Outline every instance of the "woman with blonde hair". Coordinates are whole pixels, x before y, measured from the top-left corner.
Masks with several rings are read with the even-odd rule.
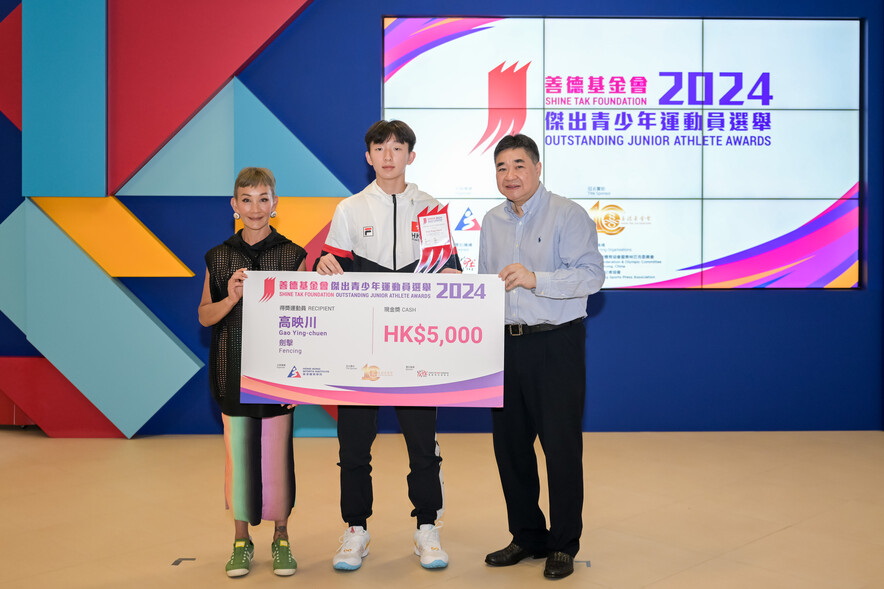
[[[293,575],[297,566],[289,548],[287,524],[295,500],[295,481],[292,439],[293,425],[292,406],[240,403],[240,364],[242,329],[242,290],[247,271],[292,271],[305,269],[306,251],[277,232],[269,223],[276,214],[275,178],[269,169],[249,167],[242,170],[237,177],[231,204],[234,218],[243,221],[243,229],[205,254],[207,269],[202,297],[198,310],[200,324],[212,327],[209,367],[210,388],[221,409],[226,450],[225,495],[228,509],[232,510],[235,522],[235,536],[233,553],[225,568],[229,577],[243,576],[249,572],[254,550],[248,527],[266,520],[275,521],[275,532],[271,549],[274,573],[283,576]]]

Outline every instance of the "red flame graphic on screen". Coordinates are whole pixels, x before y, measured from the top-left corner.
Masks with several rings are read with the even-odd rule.
[[[473,148],[470,153],[474,151],[496,132],[494,137],[483,150],[483,154],[493,147],[503,137],[510,134],[518,134],[522,129],[526,120],[527,108],[527,80],[526,75],[530,62],[516,71],[517,62],[507,69],[503,69],[505,62],[488,72],[489,93],[488,122],[482,137]]]
[[[271,299],[275,292],[275,277],[267,277],[264,281],[264,293],[259,302],[264,302]]]

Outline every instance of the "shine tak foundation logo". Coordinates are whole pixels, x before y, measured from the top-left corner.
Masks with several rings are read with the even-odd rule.
[[[372,381],[373,382],[378,380],[382,377],[388,377],[393,375],[393,371],[381,371],[377,365],[372,365],[364,364],[362,368],[363,373],[362,380]]]
[[[265,302],[270,300],[274,296],[275,292],[275,277],[267,277],[264,281],[264,292],[259,302]]]
[[[595,221],[598,232],[608,235],[616,235],[620,233],[624,230],[623,219],[623,209],[616,205],[610,205],[600,208],[600,202],[596,202],[594,206],[590,209],[590,217]]]
[[[611,236],[617,235],[623,232],[627,226],[647,225],[651,225],[651,215],[628,213],[620,206],[611,204],[602,206],[598,200],[589,211],[589,215],[595,223],[598,233]]]
[[[527,115],[527,72],[530,62],[517,69],[517,62],[504,70],[505,61],[490,71],[488,75],[488,119],[486,128],[481,138],[473,148],[470,154],[491,138],[482,152],[484,154],[495,146],[503,136],[519,134],[525,123]]]

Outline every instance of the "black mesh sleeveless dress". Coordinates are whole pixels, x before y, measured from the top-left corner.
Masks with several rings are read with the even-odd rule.
[[[257,525],[263,520],[287,521],[295,501],[295,480],[292,438],[293,421],[291,411],[279,404],[240,404],[240,389],[242,321],[242,300],[224,318],[213,326],[209,364],[210,389],[221,409],[227,455],[225,477],[225,500],[235,519]],[[259,243],[251,246],[244,242],[240,232],[207,253],[205,257],[209,276],[209,288],[212,301],[217,302],[227,297],[227,283],[235,271],[241,268],[258,271],[296,271],[306,256],[306,251],[271,228],[271,234]]]
[[[205,256],[209,277],[209,285],[212,302],[223,300],[227,295],[227,284],[234,272],[241,268],[258,271],[296,271],[306,256],[305,250],[280,234],[271,226],[271,235],[254,245],[249,245],[242,239],[240,231],[222,244],[211,249]],[[210,388],[223,413],[232,416],[268,417],[287,413],[286,409],[277,404],[261,405],[240,403],[240,388],[242,321],[242,300],[225,317],[213,326],[209,364]]]

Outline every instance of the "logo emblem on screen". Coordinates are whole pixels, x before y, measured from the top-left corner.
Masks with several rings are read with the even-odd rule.
[[[481,228],[478,220],[471,209],[467,208],[464,214],[455,228],[456,231],[477,231]]]
[[[623,209],[616,205],[610,205],[600,208],[600,204],[598,201],[590,210],[590,216],[596,223],[598,233],[603,233],[607,235],[616,235],[620,233],[624,230],[623,219]]]
[[[366,364],[362,367],[363,373],[362,380],[377,381],[380,377],[380,371],[377,365],[372,365],[370,366]]]
[[[484,133],[470,153],[474,151],[497,131],[496,135],[490,141],[482,152],[484,154],[495,145],[503,136],[519,134],[525,124],[527,113],[527,70],[531,62],[516,70],[518,62],[504,70],[505,61],[488,73],[488,122]]]
[[[270,300],[273,296],[275,292],[275,277],[267,277],[264,281],[264,292],[262,297],[259,302],[264,302]]]
[[[291,370],[288,376],[288,378],[301,378],[301,375],[296,366],[293,365]]]

